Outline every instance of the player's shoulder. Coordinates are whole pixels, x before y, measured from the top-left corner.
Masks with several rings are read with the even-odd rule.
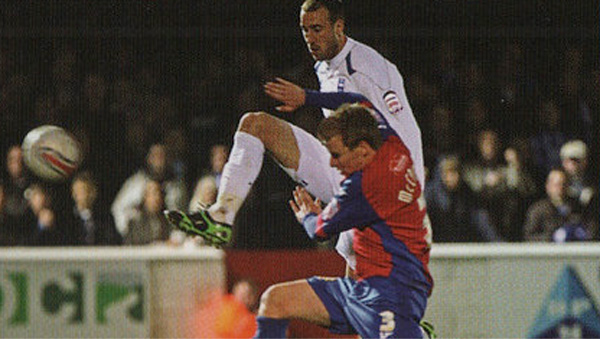
[[[313,67],[315,72],[318,74],[321,72],[326,72],[327,68],[327,66],[325,62],[323,61],[317,61],[314,65]]]
[[[359,170],[351,174],[342,181],[342,195],[354,196],[362,194],[362,191],[363,171]]]
[[[354,40],[350,40],[353,46],[348,55],[346,61],[355,72],[366,76],[370,78],[375,82],[381,85],[386,85],[389,81],[390,67],[393,67],[393,64],[373,48],[363,43]]]
[[[410,152],[402,140],[396,135],[389,135],[385,140],[381,147],[377,151],[375,159],[369,169],[369,173],[375,173],[379,178],[384,173],[395,176],[399,173],[402,173],[413,165],[413,161]]]

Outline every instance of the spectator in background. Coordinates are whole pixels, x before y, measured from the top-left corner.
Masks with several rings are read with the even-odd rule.
[[[429,123],[424,130],[424,140],[423,144],[425,160],[426,164],[432,164],[436,162],[441,155],[449,154],[455,151],[456,147],[456,129],[454,128],[455,114],[447,104],[443,103],[438,103],[433,106]]]
[[[153,180],[149,180],[144,183],[143,201],[139,207],[135,210],[128,222],[127,228],[127,233],[125,234],[123,243],[126,245],[142,245],[151,244],[157,242],[164,242],[169,241],[172,228],[163,215],[163,211],[165,208],[165,195],[160,182]]]
[[[597,239],[600,214],[600,209],[598,195],[598,179],[589,170],[589,152],[586,144],[580,140],[571,140],[563,145],[560,152],[560,156],[562,161],[562,166],[568,178],[567,195],[574,200],[575,213],[581,215],[582,222],[587,228],[591,230],[591,235],[593,239]]]
[[[524,237],[525,241],[532,241],[559,242],[581,240],[589,240],[596,236],[597,232],[597,225],[595,230],[587,227],[581,221],[581,216],[573,212],[573,200],[569,198],[566,192],[568,181],[565,171],[561,169],[554,169],[548,175],[545,188],[546,193],[546,197],[534,203],[528,210],[524,227]]]
[[[136,208],[142,205],[146,188],[146,184],[150,181],[157,181],[161,186],[165,193],[164,201],[166,208],[173,209],[178,209],[185,208],[188,202],[187,197],[187,190],[185,182],[182,178],[178,178],[174,176],[172,169],[169,165],[169,159],[165,145],[161,143],[156,143],[151,145],[147,153],[145,165],[125,181],[117,195],[112,205],[111,210],[115,220],[116,227],[120,234],[124,235],[128,233],[127,226],[129,221],[136,212]]]
[[[206,173],[198,180],[194,189],[193,195],[190,201],[188,211],[197,211],[199,207],[203,206],[206,207],[212,205],[216,200],[216,198],[220,181],[224,167],[229,155],[229,148],[222,144],[216,144],[211,147],[210,156],[210,167]]]
[[[215,179],[216,186],[219,187],[222,174],[225,165],[228,159],[229,155],[229,149],[226,145],[220,144],[216,144],[211,147],[210,158],[210,173],[207,174],[210,175]]]
[[[6,213],[6,197],[4,189],[4,185],[0,180],[0,246],[12,246],[19,245],[22,241],[24,235],[22,231],[22,228],[18,227],[17,221],[13,217]]]
[[[115,227],[113,219],[109,212],[104,210],[97,204],[98,190],[98,186],[90,172],[80,172],[73,180],[71,186],[71,192],[74,203],[73,211],[76,222],[75,229],[77,233],[77,240],[78,244],[87,245],[120,245],[122,240],[120,235]]]
[[[476,158],[469,163],[464,167],[463,178],[465,182],[473,191],[477,200],[481,202],[481,206],[486,212],[489,217],[491,228],[495,229],[497,234],[501,218],[503,202],[502,200],[505,189],[500,152],[501,147],[499,138],[496,132],[488,129],[480,132],[478,137]],[[497,241],[502,239],[492,234],[492,237],[484,240],[491,241]]]
[[[546,99],[540,103],[538,107],[535,109],[534,132],[529,138],[534,169],[534,175],[537,183],[540,184],[545,181],[550,170],[561,165],[561,161],[559,154],[561,147],[567,140],[565,133],[560,130],[561,116],[561,112],[559,107],[555,101],[551,99]]]
[[[525,163],[525,146],[521,142],[516,141],[504,151],[504,157],[506,165],[501,168],[501,175],[505,191],[502,206],[500,207],[503,211],[499,216],[498,232],[504,240],[514,242],[522,241],[522,226],[524,221],[527,208],[536,196],[537,192],[536,184]]]
[[[5,199],[5,212],[7,215],[16,219],[21,219],[25,217],[28,207],[27,199],[25,199],[24,193],[30,182],[29,178],[26,173],[21,146],[17,145],[13,145],[8,150],[6,157],[6,168],[7,176],[4,187]]]
[[[490,227],[486,223],[486,218],[482,217],[482,213],[478,207],[478,202],[473,191],[465,184],[461,176],[461,162],[457,156],[445,156],[439,163],[430,183],[426,185],[425,195],[427,203],[427,211],[432,224],[434,242],[471,242],[482,241],[481,231]]]
[[[218,193],[217,184],[215,177],[209,174],[199,179],[196,185],[191,199],[190,200],[188,210],[190,212],[194,212],[203,207],[209,206],[215,202]],[[204,240],[200,237],[190,237],[186,238],[186,234],[179,230],[174,230],[171,235],[171,240],[176,243],[180,243],[198,245],[204,244]]]
[[[188,176],[188,162],[187,160],[189,156],[187,153],[187,137],[184,128],[180,127],[175,127],[167,130],[164,134],[163,140],[170,158],[170,164],[174,177],[180,180],[185,180]]]
[[[588,206],[594,195],[597,194],[596,190],[597,184],[594,184],[594,180],[591,173],[587,172],[588,164],[588,149],[586,144],[580,140],[572,140],[562,145],[560,152],[560,156],[562,163],[562,167],[567,175],[568,180],[567,195],[576,201],[579,209],[584,209]]]
[[[109,82],[103,74],[94,72],[86,75],[81,86],[81,104],[79,109],[81,113],[74,118],[72,132],[77,135],[86,155],[81,168],[93,170],[99,180],[99,195],[96,203],[104,207],[110,205],[123,180],[134,170],[129,168],[133,162],[127,150],[125,140],[127,123],[122,123],[122,115],[114,114],[108,106],[112,99],[109,95]],[[88,148],[86,153],[86,140]]]
[[[27,188],[25,195],[28,201],[30,209],[34,217],[33,222],[24,226],[25,238],[24,245],[39,246],[59,246],[68,244],[65,224],[63,219],[57,218],[57,214],[52,205],[52,197],[48,187],[38,183],[34,183]]]
[[[216,196],[214,190],[218,190],[223,170],[229,155],[229,148],[222,144],[216,144],[211,147],[210,154],[210,166],[204,173],[197,182],[194,189],[193,196],[190,201],[189,208],[190,212],[198,209],[199,204],[206,206],[212,205],[216,200]]]
[[[218,191],[216,181],[214,177],[209,175],[205,175],[198,182],[194,190],[193,196],[190,200],[188,211],[193,211],[197,210],[200,206],[209,206],[215,202]]]
[[[472,147],[478,143],[479,134],[484,130],[489,129],[491,125],[490,113],[490,109],[485,101],[479,97],[472,97],[466,101],[461,115],[458,116],[459,120],[455,124],[457,128],[456,135],[460,135],[462,141],[452,153],[462,154],[468,157],[472,151]]]
[[[241,279],[234,283],[230,294],[218,294],[209,299],[207,303],[202,306],[198,313],[192,320],[193,336],[199,338],[252,338],[257,328],[255,314],[258,297],[258,289],[254,282],[248,279]]]

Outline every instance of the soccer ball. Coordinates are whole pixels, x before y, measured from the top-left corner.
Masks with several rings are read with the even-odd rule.
[[[55,182],[63,181],[71,176],[78,168],[81,163],[82,158],[82,154],[80,145],[73,135],[62,128],[51,125],[43,125],[32,130],[25,136],[22,146],[25,164],[34,174],[44,180]]]

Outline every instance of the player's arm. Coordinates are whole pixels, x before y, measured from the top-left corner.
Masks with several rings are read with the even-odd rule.
[[[366,97],[358,93],[348,92],[321,92],[307,89],[305,92],[306,99],[305,100],[305,105],[334,110],[343,104],[348,103],[360,103],[370,108],[373,108],[373,106]]]
[[[289,202],[299,222],[301,222],[310,238],[320,241],[324,241],[329,239],[335,235],[355,227],[366,227],[381,219],[369,204],[361,191],[358,174],[354,174],[343,182],[342,187],[342,193],[336,196],[325,209],[320,212],[315,203],[304,188],[297,188],[294,194],[294,201]]]
[[[277,111],[290,112],[295,110],[304,105],[312,106],[334,110],[344,103],[354,103],[359,102],[363,103],[369,107],[373,107],[366,97],[358,93],[342,92],[321,92],[313,90],[304,89],[297,85],[291,82],[281,78],[277,78],[272,82],[268,82],[264,85],[265,93],[271,97],[283,103],[284,104],[276,107]]]
[[[346,266],[345,273],[345,277],[352,278],[352,279],[357,280],[358,278],[354,269],[347,263]]]

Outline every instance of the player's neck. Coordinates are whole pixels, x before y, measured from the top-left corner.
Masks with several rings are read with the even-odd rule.
[[[348,39],[346,35],[344,34],[341,39],[341,41],[339,45],[335,55],[330,59],[325,61],[329,64],[341,54],[345,47],[348,41]]]

